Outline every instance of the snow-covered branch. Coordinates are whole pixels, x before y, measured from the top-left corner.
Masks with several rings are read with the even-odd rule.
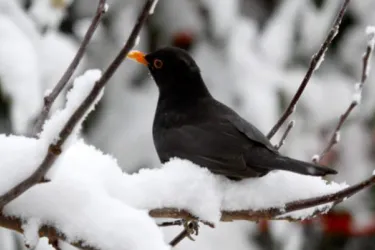
[[[366,28],[366,33],[368,37],[368,43],[364,54],[362,60],[362,74],[359,82],[354,85],[354,92],[351,103],[346,110],[341,116],[337,124],[327,145],[321,153],[320,155],[315,155],[312,162],[317,163],[322,160],[325,155],[332,149],[332,147],[340,141],[340,130],[354,108],[359,105],[361,100],[363,87],[370,72],[371,62],[371,56],[374,49],[375,37],[375,27],[370,26]]]
[[[342,202],[353,195],[375,184],[375,177],[374,175],[369,178],[355,185],[346,188],[334,193],[317,197],[289,202],[280,208],[272,207],[259,210],[250,210],[228,211],[221,211],[221,221],[247,220],[248,221],[271,220],[279,220],[298,221],[302,219],[308,219],[318,215],[326,213],[334,206]],[[197,217],[185,210],[170,208],[164,208],[160,209],[154,209],[149,212],[152,217],[159,218],[168,218],[197,219]],[[317,210],[309,216],[305,218],[296,218],[287,215],[292,212],[317,206],[327,204],[327,207],[324,206]],[[206,221],[201,221],[205,224],[212,227],[215,226],[211,223]]]
[[[68,238],[57,229],[53,227],[44,225],[46,226],[44,226],[40,227],[38,231],[38,236],[41,237],[46,237],[51,241],[59,240],[66,241],[67,239]],[[0,213],[0,226],[20,233],[24,233],[24,231],[22,227],[23,223],[21,219],[13,217],[14,218],[7,217]],[[71,245],[83,250],[100,250],[100,249],[88,246],[83,243],[85,242],[76,241],[78,242],[71,242]]]
[[[42,180],[45,174],[50,168],[57,158],[61,153],[63,145],[77,125],[87,113],[97,99],[105,85],[119,66],[128,53],[133,47],[140,31],[148,16],[151,8],[153,7],[156,0],[147,0],[145,5],[125,45],[100,79],[99,78],[87,96],[71,115],[59,132],[57,141],[49,145],[47,154],[38,169],[29,177],[14,187],[6,193],[0,196],[0,209],[12,200],[16,198],[28,189]]]
[[[44,105],[40,114],[37,119],[34,129],[34,136],[41,132],[43,124],[44,124],[49,114],[51,108],[54,102],[61,92],[65,87],[83,57],[87,47],[92,37],[102,18],[108,7],[107,8],[106,0],[100,0],[97,8],[96,13],[87,31],[75,56],[63,75],[52,91],[46,96],[44,98]]]
[[[309,82],[312,75],[315,70],[319,67],[323,60],[326,52],[329,46],[338,33],[339,32],[339,28],[345,12],[349,4],[350,0],[345,0],[342,5],[332,27],[325,40],[322,44],[318,51],[312,58],[308,69],[301,83],[292,99],[290,103],[275,125],[274,125],[270,131],[267,136],[270,140],[276,133],[287,119],[294,111],[296,107],[298,101],[302,95],[304,90]]]

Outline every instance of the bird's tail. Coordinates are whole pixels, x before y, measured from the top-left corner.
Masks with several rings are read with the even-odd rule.
[[[276,169],[282,170],[289,171],[305,175],[318,176],[324,176],[330,174],[337,174],[337,171],[327,167],[316,165],[306,162],[298,160],[283,156],[279,155],[281,156],[276,157],[276,163],[273,167]]]

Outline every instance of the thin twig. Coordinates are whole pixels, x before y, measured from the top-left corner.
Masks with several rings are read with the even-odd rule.
[[[90,41],[102,18],[106,10],[106,0],[99,0],[98,6],[94,17],[87,31],[77,52],[75,56],[63,75],[57,84],[54,88],[48,95],[44,97],[44,105],[40,114],[37,119],[35,124],[33,134],[35,138],[39,132],[40,133],[45,122],[49,114],[51,108],[54,102],[63,89],[66,85],[73,74],[79,63],[83,57],[86,50],[87,46]]]
[[[297,103],[309,81],[312,75],[316,68],[320,63],[323,57],[329,46],[339,31],[339,27],[350,0],[345,0],[340,9],[338,15],[335,20],[331,29],[325,40],[321,46],[318,52],[313,56],[308,69],[305,76],[302,81],[297,91],[293,97],[289,105],[277,122],[270,131],[267,135],[267,138],[270,139],[273,137],[287,119],[294,111]]]
[[[195,240],[190,236],[193,234],[198,235],[199,229],[198,221],[194,221],[196,220],[192,221],[187,221],[185,225],[184,223],[184,228],[182,232],[177,235],[169,244],[170,245],[173,247],[174,247],[179,243],[185,238],[187,237],[193,241]]]
[[[114,60],[109,66],[100,79],[95,84],[91,92],[72,115],[59,134],[57,142],[50,145],[46,156],[41,164],[33,174],[0,197],[0,211],[9,202],[16,198],[35,184],[40,182],[57,158],[61,153],[61,147],[73,130],[96,99],[102,89],[120,65],[123,60],[134,45],[137,37],[143,25],[146,21],[150,10],[156,0],[147,0],[126,43]]]
[[[295,121],[293,120],[289,122],[286,129],[279,142],[276,146],[275,144],[275,149],[278,150],[282,147],[285,143],[286,138],[291,130],[294,126],[295,125]]]
[[[188,233],[187,229],[183,229],[183,231],[176,236],[169,244],[170,246],[174,247],[179,243],[186,237],[190,234]]]
[[[180,220],[176,220],[168,222],[164,222],[157,224],[159,227],[177,226],[180,226],[184,224],[185,220],[181,219]]]
[[[298,221],[300,220],[287,215],[288,213],[325,204],[333,203],[333,205],[337,205],[346,199],[370,186],[375,184],[375,176],[371,176],[371,177],[359,183],[332,194],[320,196],[312,198],[294,201],[286,203],[283,207],[277,208],[267,208],[260,210],[251,210],[229,211],[221,211],[221,221],[245,220],[250,221],[258,221],[263,219],[272,220],[279,220]],[[183,218],[187,219],[194,218],[194,216],[186,210],[171,208],[162,208],[160,209],[154,209],[149,212],[150,216],[157,218]],[[317,211],[311,218],[319,214],[327,212],[326,210]]]
[[[353,96],[353,100],[346,110],[341,116],[337,124],[327,145],[320,155],[315,155],[312,162],[317,163],[322,160],[327,153],[339,142],[340,136],[340,131],[344,123],[347,119],[354,108],[359,105],[361,97],[361,93],[364,85],[367,79],[369,72],[370,72],[371,56],[374,49],[374,45],[375,33],[369,34],[369,40],[367,45],[366,50],[362,58],[362,72],[360,82],[355,85],[355,92]]]

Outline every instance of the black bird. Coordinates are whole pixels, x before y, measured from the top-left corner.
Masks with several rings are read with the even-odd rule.
[[[260,177],[273,170],[284,170],[306,175],[321,176],[328,174],[337,174],[335,170],[282,156],[273,146],[263,133],[251,124],[242,118],[233,110],[212,97],[203,80],[199,68],[193,58],[184,50],[172,47],[166,47],[147,54],[137,51],[131,51],[127,57],[147,66],[159,89],[159,97],[153,124],[153,138],[157,153],[162,163],[167,162],[171,157],[176,157],[189,160],[198,165],[207,168],[212,172],[236,180],[253,177]]]

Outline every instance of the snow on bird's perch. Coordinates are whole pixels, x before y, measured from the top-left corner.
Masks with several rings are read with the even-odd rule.
[[[216,223],[220,220],[220,214],[222,210],[231,211],[252,209],[257,210],[273,207],[282,208],[285,203],[292,201],[333,193],[346,187],[346,184],[329,183],[321,178],[301,175],[284,171],[273,171],[261,178],[248,179],[236,182],[210,173],[206,168],[202,168],[186,160],[173,159],[158,169],[143,169],[139,173],[130,175],[122,172],[115,159],[86,144],[81,140],[71,145],[58,159],[54,166],[48,173],[46,177],[52,181],[32,188],[4,208],[4,213],[25,219],[38,218],[44,223],[57,224],[64,234],[91,242],[99,246],[101,238],[99,234],[106,238],[106,242],[113,242],[112,238],[117,236],[123,240],[124,235],[119,236],[115,234],[111,236],[101,230],[107,230],[105,225],[111,228],[110,232],[125,232],[123,227],[128,224],[128,217],[123,214],[132,214],[132,223],[138,218],[153,235],[157,235],[155,225],[147,214],[138,210],[150,210],[158,208],[174,208],[187,210],[200,219]],[[33,169],[33,164],[24,168],[25,154],[32,162],[40,153],[35,146],[37,140],[14,136],[8,137],[2,136],[0,140],[0,144],[9,151],[0,151],[0,167],[6,166],[14,155],[23,155],[12,166],[14,172],[31,172],[28,168]],[[304,218],[313,214],[318,207],[314,209],[307,209],[290,215],[295,218]],[[97,233],[88,235],[84,232],[84,228],[90,228]],[[5,179],[9,179],[5,170],[1,176]],[[102,218],[100,223],[91,220],[98,217]],[[23,140],[24,147],[16,146]],[[113,226],[114,220],[118,222],[117,226]],[[144,229],[140,225],[139,234]],[[7,190],[0,189],[0,194]],[[103,211],[111,211],[111,213],[103,213]],[[134,234],[137,230],[132,228]],[[28,207],[26,212],[23,207]]]

